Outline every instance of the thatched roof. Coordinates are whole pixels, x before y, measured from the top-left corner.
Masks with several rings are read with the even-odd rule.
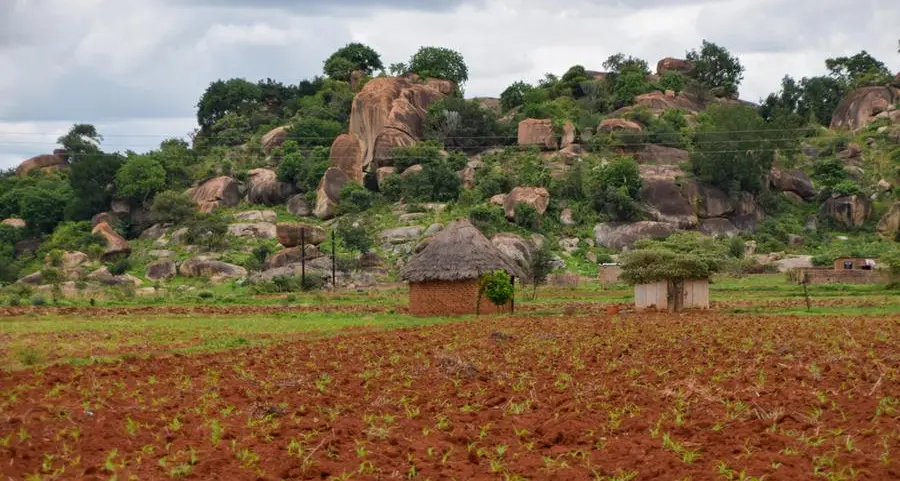
[[[516,277],[523,278],[524,274],[516,264],[492,244],[479,230],[466,220],[458,219],[449,224],[433,238],[424,249],[413,257],[400,273],[401,279],[410,282],[445,281],[458,281],[480,278],[486,271],[503,270]]]

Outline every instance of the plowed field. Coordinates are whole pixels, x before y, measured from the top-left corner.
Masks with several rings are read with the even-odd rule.
[[[896,317],[781,317],[695,313],[680,315],[598,313],[573,317],[498,318],[389,331],[355,331],[325,339],[296,341],[194,356],[172,355],[83,366],[63,365],[4,373],[0,385],[0,474],[3,479],[422,479],[545,479],[550,480],[611,479],[900,479],[900,350],[900,323]]]

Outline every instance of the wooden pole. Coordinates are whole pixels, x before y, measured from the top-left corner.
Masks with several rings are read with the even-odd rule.
[[[336,290],[336,239],[335,232],[333,229],[331,233],[332,241],[332,291]]]
[[[301,289],[304,290],[306,289],[305,274],[305,240],[305,227],[302,227],[300,233],[301,260]]]

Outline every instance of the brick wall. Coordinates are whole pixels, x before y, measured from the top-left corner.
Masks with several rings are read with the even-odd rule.
[[[885,283],[889,281],[889,276],[885,272],[877,270],[835,270],[828,268],[823,269],[806,269],[801,272],[805,275],[809,284],[829,284],[833,283],[856,284],[870,284]],[[797,276],[798,281],[802,280],[802,277]]]
[[[437,316],[475,314],[478,289],[477,280],[454,282],[435,282],[411,283],[409,295],[409,310],[411,314],[419,316]],[[484,297],[481,302],[480,314],[489,314],[501,312],[496,306]],[[503,307],[503,312],[510,312],[510,304]]]
[[[601,284],[605,285],[614,284],[619,282],[619,278],[622,273],[622,267],[615,265],[617,266],[600,266],[598,273],[598,279]]]

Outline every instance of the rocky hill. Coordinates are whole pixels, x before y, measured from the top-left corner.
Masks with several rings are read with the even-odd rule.
[[[460,55],[448,49],[425,47],[387,75],[376,52],[356,43],[337,51],[326,63],[325,74],[292,86],[269,80],[254,83],[241,79],[213,82],[198,102],[198,128],[190,144],[172,138],[146,154],[105,152],[93,125],[79,124],[59,140],[60,149],[28,159],[0,178],[0,279],[13,292],[72,296],[114,291],[130,296],[188,291],[216,283],[262,292],[315,288],[336,279],[341,285],[360,287],[390,281],[409,256],[454,217],[469,217],[498,247],[527,270],[538,253],[550,251],[555,268],[586,275],[640,239],[665,236],[680,230],[696,230],[730,243],[738,270],[755,270],[793,254],[792,266],[842,255],[877,256],[897,248],[900,214],[900,79],[864,52],[849,58],[828,59],[830,74],[796,81],[786,76],[782,89],[757,104],[740,100],[737,94],[743,69],[738,59],[719,46],[707,42],[684,58],[664,58],[651,73],[645,61],[619,54],[603,63],[604,72],[574,66],[561,76],[549,74],[534,86],[517,81],[496,98],[464,99],[463,87],[469,73]],[[308,277],[306,287],[297,282],[303,260]]]

